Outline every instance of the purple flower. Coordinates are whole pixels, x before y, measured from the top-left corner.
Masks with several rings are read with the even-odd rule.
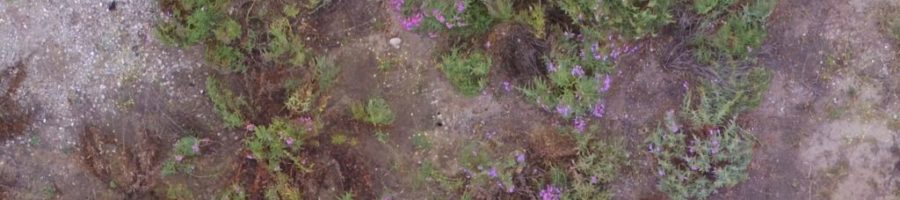
[[[551,62],[548,62],[547,64],[547,68],[548,72],[553,72],[557,71],[557,67]]]
[[[432,17],[433,15],[436,19],[438,21],[442,23],[446,22],[446,19],[440,10],[436,9],[435,9],[433,10],[432,11]]]
[[[502,84],[502,86],[504,90],[504,91],[509,92],[511,91],[511,86],[510,82],[506,81],[505,80]]]
[[[605,105],[600,102],[599,102],[593,106],[592,115],[597,118],[601,118],[604,116],[605,112]]]
[[[292,146],[295,141],[293,138],[289,137],[287,137],[285,141],[288,146]]]
[[[489,138],[489,140],[493,138],[493,136],[497,133],[492,131],[491,132],[487,132],[485,135],[488,140]]]
[[[525,163],[526,156],[525,153],[518,153],[516,157],[516,161],[519,163]]]
[[[585,129],[586,125],[586,121],[580,117],[576,117],[574,121],[574,126],[578,133],[583,133]]]
[[[573,76],[579,77],[584,76],[585,72],[584,71],[580,65],[576,65],[572,70],[571,72]]]
[[[514,185],[510,185],[507,189],[508,194],[509,193],[513,193],[515,191],[515,187]]]
[[[183,155],[175,155],[175,160],[178,161],[182,161],[184,157]]]
[[[199,143],[198,141],[196,144],[195,142],[192,146],[192,150],[194,153],[198,153],[200,152]]]
[[[612,79],[611,78],[609,75],[605,75],[605,77],[603,83],[603,84],[600,90],[601,92],[605,92],[609,90],[610,88]]]
[[[498,176],[498,175],[497,171],[495,167],[493,167],[489,170],[488,175],[493,178],[497,178]]]
[[[405,2],[405,0],[392,0],[389,2],[392,7],[395,11],[401,11],[403,6]]]
[[[565,117],[568,117],[569,115],[570,110],[569,106],[562,104],[558,104],[556,108],[557,113]]]
[[[665,174],[665,172],[661,169],[658,170],[658,175],[660,176],[664,176]]]
[[[455,3],[457,13],[463,13],[465,11],[466,7],[465,2],[461,0],[457,0]]]
[[[541,198],[541,200],[559,200],[560,198],[561,193],[560,189],[551,185],[547,185],[544,189],[541,190],[539,194]]]
[[[598,176],[591,176],[590,181],[591,184],[598,184],[599,182],[598,178],[596,177]]]
[[[417,13],[417,14],[407,17],[401,20],[401,23],[406,30],[412,30],[420,26],[425,16],[421,13]]]

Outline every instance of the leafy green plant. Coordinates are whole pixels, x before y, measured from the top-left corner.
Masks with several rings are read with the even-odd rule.
[[[466,54],[460,53],[458,49],[454,49],[450,54],[442,57],[442,61],[441,68],[446,76],[457,90],[465,96],[474,96],[480,93],[481,91],[487,83],[487,77],[491,63],[490,58],[480,52],[473,52]]]
[[[385,100],[381,98],[370,98],[365,106],[361,106],[363,105],[358,103],[351,105],[351,112],[354,118],[358,120],[367,122],[377,126],[381,126],[390,125],[394,119],[394,115],[389,106]]]
[[[305,170],[305,166],[300,163],[300,158],[294,155],[300,150],[302,145],[308,134],[305,128],[299,126],[299,125],[284,119],[276,118],[272,123],[267,126],[256,126],[254,132],[250,137],[245,140],[245,145],[251,152],[253,158],[262,161],[268,169],[273,172],[282,171],[281,164],[287,161],[300,169]]]
[[[246,106],[247,104],[243,98],[236,95],[231,91],[222,87],[221,81],[211,76],[207,78],[206,85],[206,92],[208,96],[213,103],[215,110],[224,121],[226,126],[230,128],[240,127],[244,122],[244,116],[241,111],[241,108]]]
[[[211,35],[216,25],[228,18],[225,14],[226,8],[230,3],[230,0],[162,0],[161,5],[171,5],[174,7],[173,11],[173,18],[160,24],[157,28],[156,35],[166,43],[181,46],[190,46],[205,41]]]
[[[660,28],[672,22],[670,9],[675,0],[655,0],[633,1],[609,0],[562,0],[557,2],[557,5],[572,19],[574,23],[587,30],[596,31],[611,29],[615,32],[633,38],[641,38],[649,35],[653,35]]]

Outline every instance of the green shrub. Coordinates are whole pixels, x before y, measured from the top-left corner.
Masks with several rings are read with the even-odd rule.
[[[722,12],[726,11],[729,6],[736,2],[735,0],[693,0],[693,8],[696,13],[703,15],[715,15]]]
[[[248,106],[243,98],[235,95],[233,92],[227,89],[223,88],[219,80],[211,76],[206,80],[206,92],[213,104],[216,113],[218,113],[225,123],[226,127],[232,128],[239,127],[244,124],[245,121],[244,116],[241,111],[242,107]]]
[[[770,75],[763,68],[755,68],[745,76],[734,79],[731,84],[719,85],[710,83],[699,87],[697,95],[700,99],[695,103],[690,93],[685,97],[681,120],[677,119],[674,114],[667,116],[665,126],[660,126],[655,133],[647,139],[650,151],[656,157],[658,174],[661,178],[657,188],[666,193],[673,199],[704,199],[718,189],[724,187],[731,187],[747,179],[747,168],[751,160],[754,137],[742,129],[735,121],[737,115],[758,105],[762,94],[767,88]],[[684,121],[685,125],[679,125],[679,121]]]
[[[465,96],[474,96],[480,93],[487,83],[487,77],[491,64],[492,64],[490,58],[480,52],[474,52],[463,55],[459,50],[455,49],[449,55],[445,55],[442,59],[441,68],[446,76],[457,90]]]
[[[627,162],[629,155],[621,145],[604,141],[591,134],[573,133],[578,144],[577,160],[574,165],[575,170],[572,175],[572,179],[569,183],[571,189],[564,194],[568,199],[611,199],[613,194],[609,190],[609,184],[618,178],[619,172]]]
[[[752,151],[754,138],[738,126],[735,122],[731,121],[724,126],[718,126],[707,128],[699,128],[690,127],[686,130],[675,130],[661,127],[652,135],[648,139],[649,149],[656,159],[657,163],[657,175],[661,176],[658,185],[658,189],[668,194],[671,199],[704,199],[720,188],[733,186],[747,179],[747,170],[752,157]]]
[[[351,105],[351,112],[354,118],[358,120],[370,123],[376,126],[381,126],[390,125],[394,119],[394,115],[389,106],[385,100],[381,98],[371,98],[364,107],[360,104],[355,104]]]
[[[632,1],[610,0],[562,0],[557,2],[557,5],[572,19],[574,23],[587,30],[599,32],[605,30],[610,29],[619,34],[632,38],[640,38],[650,35],[654,35],[657,30],[673,21],[670,12],[670,8],[675,0],[654,0]]]

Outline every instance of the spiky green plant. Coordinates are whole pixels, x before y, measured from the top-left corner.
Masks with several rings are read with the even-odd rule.
[[[620,34],[633,38],[641,38],[650,35],[655,35],[656,31],[673,21],[670,12],[671,7],[675,1],[673,0],[656,0],[634,1],[608,0],[562,0],[557,2],[557,5],[578,25],[585,29],[595,31],[610,29]]]
[[[487,83],[487,77],[492,63],[490,58],[480,52],[461,53],[459,49],[453,49],[450,54],[442,57],[441,65],[441,69],[452,84],[459,92],[466,96],[474,96],[480,93]]]
[[[354,119],[366,122],[376,126],[381,126],[390,125],[394,120],[394,115],[388,103],[384,99],[380,98],[370,98],[365,105],[358,103],[351,104],[350,110],[352,115]]]
[[[223,87],[220,81],[214,77],[211,76],[207,78],[206,85],[206,92],[213,104],[216,113],[218,113],[225,123],[226,127],[232,128],[239,127],[244,124],[244,116],[241,111],[242,107],[248,106],[243,98],[236,95],[231,91]]]

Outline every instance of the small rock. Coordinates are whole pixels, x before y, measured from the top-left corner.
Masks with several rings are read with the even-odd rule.
[[[400,43],[401,45],[402,41],[400,38],[396,37],[389,39],[389,44],[395,48],[399,49],[400,47]]]

